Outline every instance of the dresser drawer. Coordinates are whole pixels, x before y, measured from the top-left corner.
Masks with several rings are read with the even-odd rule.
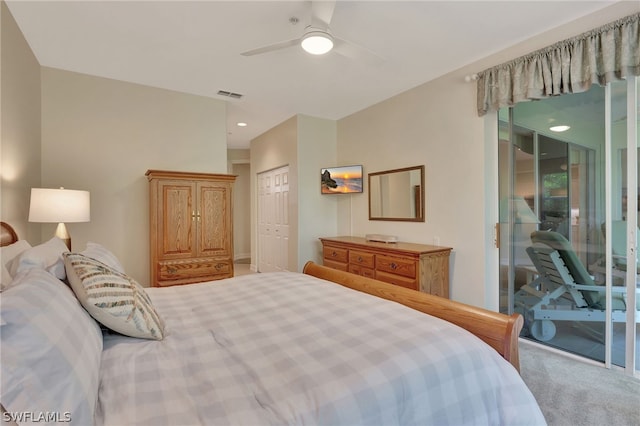
[[[329,267],[333,269],[349,272],[348,269],[348,264],[346,263],[332,261],[325,258],[324,260],[323,258],[323,265]]]
[[[392,284],[416,290],[418,290],[418,283],[417,279],[413,279],[397,275],[379,271],[375,271],[375,279],[386,282]]]
[[[350,263],[348,268],[348,272],[350,272],[354,274],[371,278],[375,278],[375,270],[371,268],[363,267],[359,265],[355,265]]]
[[[349,265],[356,265],[368,268],[375,268],[375,256],[373,253],[369,253],[355,250],[349,250]]]
[[[348,249],[341,248],[329,246],[325,246],[323,249],[323,258],[330,261],[346,263],[348,262]]]
[[[405,259],[381,255],[378,255],[376,261],[376,271],[380,271],[396,275],[400,275],[409,278],[414,279],[416,278],[417,262],[409,259]]]
[[[158,262],[158,280],[163,281],[180,280],[208,276],[213,276],[209,280],[218,279],[214,275],[230,275],[232,272],[231,260],[225,259],[205,258],[207,259],[191,259],[185,260],[163,261]]]

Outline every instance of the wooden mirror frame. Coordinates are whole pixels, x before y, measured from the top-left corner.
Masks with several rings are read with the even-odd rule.
[[[403,168],[370,173],[368,175],[368,179],[369,197],[368,202],[369,220],[394,221],[425,222],[425,167],[423,166],[416,166]],[[412,195],[415,201],[415,215],[411,217],[373,216],[372,213],[372,197],[374,194],[372,183],[372,177],[381,176],[390,174],[415,171],[416,170],[420,171],[420,184],[418,188],[417,184],[413,189]]]

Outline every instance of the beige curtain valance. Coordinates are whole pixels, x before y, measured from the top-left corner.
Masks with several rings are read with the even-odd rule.
[[[620,19],[609,24],[503,64],[486,70],[478,74],[477,89],[477,103],[478,115],[482,116],[491,111],[496,111],[503,107],[511,106],[519,102],[538,99],[570,93],[577,93],[587,91],[593,83],[602,85],[628,77],[640,75],[640,13]]]

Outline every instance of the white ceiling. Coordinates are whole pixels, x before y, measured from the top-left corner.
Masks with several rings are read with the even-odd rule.
[[[228,148],[247,148],[251,139],[298,113],[332,119],[341,118],[538,34],[610,5],[616,1],[337,1],[331,23],[332,34],[367,48],[381,57],[383,61],[371,63],[332,52],[320,57],[309,55],[297,46],[248,58],[239,53],[269,44],[300,37],[311,16],[311,3],[306,1],[17,1],[8,0],[7,5],[41,65],[204,96],[227,100]],[[243,98],[236,100],[216,95],[219,90],[241,93]],[[248,122],[247,128],[236,127],[238,121]],[[301,21],[294,25],[288,21],[295,16]]]

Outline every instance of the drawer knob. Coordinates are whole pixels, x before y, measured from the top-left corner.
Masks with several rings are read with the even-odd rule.
[[[396,270],[398,266],[396,263],[392,262],[390,265],[391,269]]]
[[[337,255],[337,254],[334,250],[332,253],[332,257],[336,257]]]
[[[215,265],[215,269],[219,271],[220,270],[226,265],[222,263],[219,263]]]
[[[362,262],[363,260],[361,256],[360,255],[357,259],[358,262]]]
[[[175,274],[177,272],[177,268],[171,267],[167,267],[167,273],[170,274]]]

